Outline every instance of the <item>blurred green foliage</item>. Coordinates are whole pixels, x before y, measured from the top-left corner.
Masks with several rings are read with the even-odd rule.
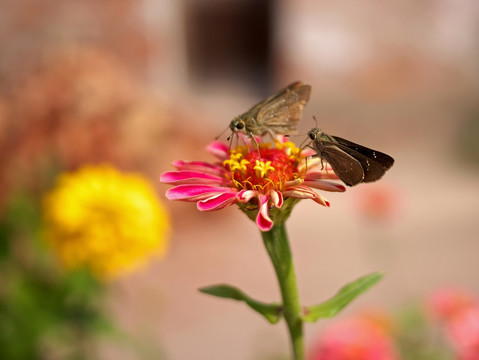
[[[459,130],[456,142],[456,154],[463,162],[470,164],[479,165],[479,140],[478,142],[479,134],[479,108],[473,108],[466,112],[459,126]]]
[[[67,272],[58,267],[51,255],[44,247],[41,230],[41,220],[40,201],[32,196],[16,195],[11,197],[4,208],[0,220],[0,359],[14,360],[19,359],[95,359],[95,338],[101,334],[112,332],[113,328],[104,315],[105,311],[102,305],[103,286],[86,271]]]
[[[423,307],[415,304],[406,306],[400,309],[396,315],[396,323],[395,340],[402,359],[413,360],[450,360],[455,358],[449,346],[445,343],[441,328],[436,324],[431,322],[426,315]]]

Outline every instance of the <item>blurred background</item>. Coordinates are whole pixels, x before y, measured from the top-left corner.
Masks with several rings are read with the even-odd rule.
[[[403,304],[423,298],[440,286],[455,285],[479,294],[478,234],[479,194],[479,4],[473,0],[393,1],[194,0],[130,0],[110,1],[8,0],[0,2],[0,206],[4,220],[16,193],[36,200],[51,186],[53,173],[74,170],[85,164],[110,163],[122,170],[141,172],[154,184],[162,201],[167,187],[158,183],[160,173],[172,170],[172,160],[213,160],[203,148],[227,127],[231,119],[278,89],[298,79],[312,86],[312,96],[304,111],[299,133],[304,134],[314,125],[313,114],[322,130],[387,153],[395,157],[396,163],[379,183],[357,186],[342,194],[324,194],[333,205],[328,209],[306,201],[298,205],[288,223],[302,302],[310,305],[330,297],[345,283],[377,269],[387,274],[379,284],[341,313],[344,318],[367,306],[392,310]],[[289,347],[284,323],[272,327],[242,304],[204,296],[196,288],[221,282],[236,285],[258,300],[279,301],[279,289],[256,226],[233,207],[214,213],[199,213],[193,203],[163,202],[171,214],[170,249],[164,258],[106,284],[106,309],[121,331],[158,349],[154,358],[177,359],[286,359]],[[119,346],[116,341],[102,341],[94,347],[98,359],[144,359],[133,347]],[[333,319],[306,326],[306,341],[309,347]],[[0,277],[0,298],[5,291],[6,274]],[[22,229],[22,210],[15,220]],[[14,253],[23,259],[22,246]],[[293,138],[298,145],[305,137]]]

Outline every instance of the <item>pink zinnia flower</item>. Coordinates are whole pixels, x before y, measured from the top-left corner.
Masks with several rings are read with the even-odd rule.
[[[318,169],[318,159],[308,160],[306,165],[306,157],[314,154],[310,150],[302,151],[291,142],[276,142],[274,147],[268,143],[261,143],[258,149],[246,145],[238,147],[230,151],[228,145],[215,141],[208,146],[208,150],[220,160],[214,163],[209,163],[201,161],[175,161],[173,164],[178,171],[168,172],[161,175],[160,182],[176,185],[166,192],[167,199],[184,201],[197,202],[197,208],[201,211],[208,211],[219,210],[237,203],[250,216],[253,210],[258,210],[255,220],[261,231],[268,231],[273,227],[274,223],[270,215],[274,208],[281,210],[289,209],[300,199],[310,199],[324,206],[330,206],[329,202],[313,189],[318,189],[328,191],[341,192],[345,191],[345,187],[323,179],[338,179],[330,168],[323,171]]]

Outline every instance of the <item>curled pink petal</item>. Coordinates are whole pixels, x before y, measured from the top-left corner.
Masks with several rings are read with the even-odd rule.
[[[229,158],[229,146],[223,143],[218,141],[213,142],[207,146],[207,150],[217,157],[222,160],[225,160]]]
[[[256,190],[241,190],[237,195],[240,202],[245,203],[249,202],[252,198],[256,197],[258,193]]]
[[[347,189],[343,185],[330,182],[322,180],[312,180],[306,179],[303,184],[310,187],[326,191],[335,192],[343,192]]]
[[[198,201],[197,206],[198,210],[203,211],[208,211],[219,210],[229,206],[237,202],[238,201],[236,193],[225,193],[221,194],[218,194],[214,196],[204,200]]]
[[[181,170],[183,171],[167,172],[163,173],[160,177],[160,181],[164,183],[177,185],[184,184],[201,184],[220,185],[224,185],[231,184],[231,181],[227,181],[222,177],[205,173],[204,172]]]
[[[325,206],[329,207],[330,205],[329,201],[328,201],[320,195],[310,188],[306,186],[296,186],[298,187],[291,188],[284,192],[283,191],[283,196],[288,196],[303,199],[310,199],[324,206]]]
[[[177,168],[177,170],[197,171],[219,176],[223,176],[225,171],[216,165],[209,163],[201,161],[193,161],[189,162],[178,160],[172,163],[173,166]]]
[[[281,192],[280,191],[273,190],[270,194],[271,199],[275,207],[280,208],[282,208],[281,207],[283,203],[283,197]]]
[[[321,205],[326,207],[330,207],[330,202],[319,194],[317,193],[315,193],[315,197],[312,200]]]
[[[195,201],[203,200],[213,196],[216,194],[228,193],[232,193],[236,194],[237,192],[231,188],[225,187],[217,187],[202,185],[180,185],[170,189],[166,193],[166,197],[170,200]]]
[[[264,195],[260,194],[259,196],[258,194],[259,205],[258,214],[256,220],[256,222],[258,226],[261,231],[270,231],[274,224],[270,217],[269,216],[269,205],[268,207],[269,199],[269,195]]]

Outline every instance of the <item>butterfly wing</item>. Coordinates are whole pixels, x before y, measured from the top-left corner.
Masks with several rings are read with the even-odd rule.
[[[309,100],[311,89],[310,85],[304,85],[300,82],[295,82],[254,107],[252,110],[257,111],[256,122],[259,134],[264,134],[266,131],[270,130],[278,134],[289,134],[294,133],[300,120],[303,108]]]
[[[341,143],[337,143],[336,146],[359,162],[362,168],[364,173],[364,177],[362,182],[373,182],[379,180],[385,173],[388,168],[384,166],[378,161],[363,154],[357,151],[353,148],[351,148]],[[373,152],[373,150],[367,149]],[[382,155],[388,156],[384,154]]]
[[[354,186],[364,181],[365,175],[361,162],[339,147],[335,143],[327,141],[321,141],[321,143],[318,147],[318,155],[329,163],[335,173],[339,178],[342,181],[348,186]]]
[[[386,170],[390,169],[394,163],[394,159],[390,156],[386,154],[376,150],[371,149],[342,138],[335,136],[331,136],[336,142],[365,156],[368,158],[377,162]]]

